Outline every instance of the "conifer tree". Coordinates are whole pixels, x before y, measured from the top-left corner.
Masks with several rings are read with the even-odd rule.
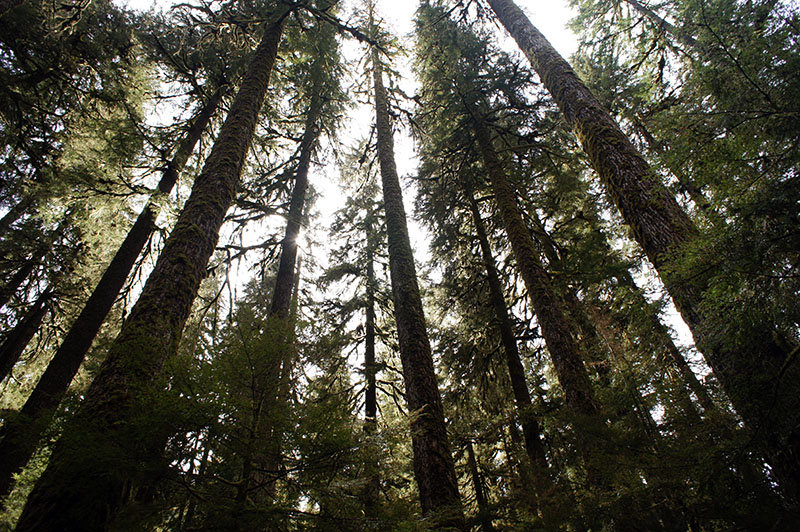
[[[61,344],[16,419],[7,421],[0,431],[0,451],[6,458],[0,471],[0,496],[6,495],[12,484],[12,475],[20,470],[30,458],[35,450],[41,433],[66,392],[100,328],[122,289],[136,260],[155,229],[155,221],[158,214],[158,198],[151,198],[140,214]],[[197,114],[174,156],[167,166],[158,185],[158,196],[168,196],[176,182],[180,173],[214,114],[222,96],[221,89],[214,92]]]
[[[88,392],[79,412],[70,421],[54,450],[46,470],[31,494],[17,526],[18,531],[63,528],[103,529],[120,508],[125,485],[135,476],[138,461],[146,459],[160,440],[160,428],[141,432],[132,447],[128,431],[145,428],[137,410],[148,400],[146,390],[157,377],[164,362],[175,349],[209,258],[214,248],[223,219],[236,191],[242,165],[266,92],[288,10],[281,6],[272,12],[230,112],[188,200],[135,307]],[[88,449],[78,442],[92,442]]]
[[[430,514],[437,526],[465,530],[454,467],[445,424],[442,404],[438,388],[417,279],[416,269],[410,244],[401,188],[394,158],[393,127],[390,114],[388,97],[383,81],[383,65],[378,47],[373,47],[371,56],[376,124],[377,154],[381,173],[395,317],[406,389],[406,399],[411,414],[411,428],[414,451],[414,468],[423,514]]]
[[[660,181],[656,174],[566,62],[511,0],[487,0],[499,20],[515,39],[558,104],[568,123],[572,126],[591,162],[639,244],[657,270],[683,318],[692,331],[697,343],[738,412],[766,452],[768,460],[791,505],[796,507],[800,498],[800,424],[798,418],[799,379],[800,366],[790,363],[792,348],[785,349],[775,338],[783,334],[770,323],[740,324],[738,330],[723,330],[721,322],[703,303],[703,297],[712,291],[707,273],[681,273],[674,260],[697,235],[697,228]]]

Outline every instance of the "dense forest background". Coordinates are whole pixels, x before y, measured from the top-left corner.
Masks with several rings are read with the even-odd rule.
[[[412,35],[397,35],[373,0],[190,0],[159,11],[131,11],[107,0],[1,0],[0,5],[0,486],[2,530],[325,531],[797,531],[800,522],[800,9],[786,0],[571,0],[578,51],[564,59],[511,0],[419,1]]]

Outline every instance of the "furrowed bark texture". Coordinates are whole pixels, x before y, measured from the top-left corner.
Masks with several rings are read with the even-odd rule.
[[[140,214],[75,321],[31,394],[17,416],[9,421],[0,431],[0,455],[5,457],[0,467],[0,497],[6,495],[12,484],[12,475],[22,469],[34,453],[41,436],[67,391],[104,321],[113,306],[139,255],[155,229],[155,224],[160,208],[155,198],[151,198]],[[168,164],[158,185],[158,195],[168,196],[211,119],[222,97],[219,89],[200,110],[179,146],[173,158]]]
[[[704,292],[712,288],[706,274],[684,279],[670,271],[671,257],[698,233],[696,228],[616,123],[547,40],[511,0],[488,0],[497,17],[522,49],[576,134],[593,166],[638,242],[659,273],[677,308],[692,332],[697,346],[704,355],[734,406],[765,453],[789,506],[800,509],[800,366],[794,349],[789,353],[777,342],[770,323],[726,323],[724,316],[714,315],[715,310],[703,310],[701,303]]]
[[[437,383],[408,232],[401,188],[394,158],[392,128],[378,51],[373,51],[373,73],[378,154],[383,190],[390,262],[390,272],[400,352],[411,424],[415,478],[419,488],[422,511],[436,519],[438,528],[450,527],[466,531],[458,490],[454,466],[444,420],[443,409]]]
[[[4,380],[11,372],[14,366],[19,360],[26,347],[38,330],[48,309],[48,304],[52,296],[51,292],[44,292],[35,302],[24,317],[9,331],[0,348],[0,381]],[[8,456],[0,450],[0,456],[4,457],[0,465],[0,472],[4,468]],[[7,493],[3,490],[3,478],[0,473],[0,498]],[[0,438],[4,431],[8,421],[0,431]]]
[[[142,468],[140,464],[151,464],[170,422],[148,410],[151,397],[152,383],[158,376],[164,363],[175,350],[210,257],[216,246],[220,226],[238,188],[241,170],[267,90],[286,14],[278,22],[269,24],[248,68],[236,98],[200,175],[141,295],[92,384],[80,409],[68,423],[52,454],[47,468],[30,495],[17,526],[19,532],[39,530],[104,530],[121,505],[124,489]]]
[[[471,211],[484,265],[486,269],[491,301],[500,332],[518,417],[522,426],[526,451],[532,466],[537,497],[542,498],[553,492],[554,486],[547,461],[539,424],[533,409],[532,402],[512,325],[492,251],[476,200],[470,192],[469,198]]]

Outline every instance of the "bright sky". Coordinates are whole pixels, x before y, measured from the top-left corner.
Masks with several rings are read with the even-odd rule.
[[[576,49],[575,36],[565,27],[573,12],[568,5],[568,0],[558,0],[546,2],[542,0],[516,0],[517,5],[521,7],[537,27],[551,42],[561,54],[567,57]],[[402,0],[375,0],[379,11],[390,24],[390,29],[397,34],[403,35],[411,32],[413,18],[418,2]],[[177,0],[115,0],[118,4],[127,6],[132,9],[145,10],[154,5],[164,7],[177,3]],[[345,4],[352,4],[354,0],[348,0]]]

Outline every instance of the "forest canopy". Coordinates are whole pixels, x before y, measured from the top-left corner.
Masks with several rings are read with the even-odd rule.
[[[554,33],[513,0],[433,0],[416,2],[410,33],[402,35],[386,16],[390,3],[373,0],[192,0],[139,11],[108,0],[1,0],[0,10],[0,531],[315,531],[792,532],[800,528],[800,13],[797,3],[781,0],[569,0],[576,51],[566,58],[544,36]]]

